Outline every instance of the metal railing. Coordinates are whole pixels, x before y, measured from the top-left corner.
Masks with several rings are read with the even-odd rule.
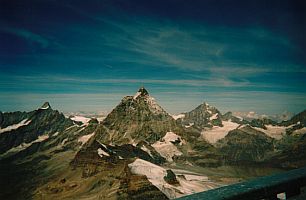
[[[306,167],[297,169],[282,173],[269,176],[262,177],[252,180],[231,185],[222,187],[215,189],[186,196],[177,199],[182,200],[222,200],[250,200],[265,199],[274,200],[278,199],[277,195],[281,193],[285,193],[286,199],[297,196],[301,194],[301,188],[306,186]]]

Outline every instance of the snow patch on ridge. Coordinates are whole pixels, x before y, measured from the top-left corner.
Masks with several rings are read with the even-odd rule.
[[[172,142],[178,141],[179,139],[180,143],[178,144],[182,145],[184,141],[182,141],[182,140],[179,136],[172,132],[167,132],[165,136],[159,141],[155,142],[152,146],[158,153],[168,161],[171,162],[173,161],[173,156],[178,156],[182,155],[182,151],[181,153],[178,149]]]
[[[85,125],[88,125],[88,123],[90,120],[91,119],[83,116],[75,116],[71,118],[71,120],[79,122],[81,122]]]
[[[80,145],[84,145],[95,133],[94,131],[93,133],[86,135],[82,136],[78,138],[78,142],[79,142],[83,143]]]
[[[136,100],[138,96],[142,95],[140,94],[142,93],[138,91],[133,97],[134,100]]]
[[[214,120],[218,118],[218,113],[215,114],[210,117],[210,120]]]
[[[269,136],[278,140],[281,139],[286,132],[286,129],[289,127],[281,126],[265,125],[266,129],[267,128],[266,130],[261,128],[256,127],[252,127],[255,129],[264,133]]]
[[[174,142],[178,140],[181,140],[181,137],[172,132],[167,132],[165,136],[164,136],[162,140],[167,143],[172,142]]]
[[[141,147],[141,151],[142,150],[146,152],[152,157],[153,157],[152,153],[151,152],[146,146],[142,145]]]
[[[180,114],[176,115],[172,115],[172,118],[176,120],[182,118],[186,117],[185,116],[185,114]]]
[[[109,154],[100,148],[96,150],[98,151],[97,152],[100,157],[107,156],[107,157],[110,156]]]
[[[0,127],[0,134],[6,132],[10,131],[15,130],[23,126],[24,126],[28,125],[31,121],[32,120],[25,119],[21,121],[17,124],[15,124],[8,126],[7,127],[2,129]]]
[[[229,121],[222,121],[223,126],[224,127],[214,126],[210,129],[204,129],[201,133],[201,134],[204,138],[204,139],[213,144],[217,142],[219,140],[223,138],[227,135],[229,131],[236,129],[239,125],[239,124]]]
[[[50,108],[49,104],[46,105],[39,108],[41,110],[46,110]]]
[[[303,127],[303,128],[293,131],[293,133],[291,134],[296,135],[305,134],[306,132],[306,127]]]

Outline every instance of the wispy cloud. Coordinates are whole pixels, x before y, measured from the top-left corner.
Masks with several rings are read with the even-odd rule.
[[[269,72],[306,72],[305,66],[295,63],[291,53],[295,50],[295,46],[286,38],[263,28],[242,28],[216,27],[190,23],[186,26],[180,24],[166,23],[162,23],[146,19],[120,22],[97,18],[116,28],[108,33],[102,35],[104,45],[116,49],[120,49],[119,53],[114,52],[110,55],[112,59],[144,66],[163,68],[172,68],[180,70],[198,72],[207,72],[216,77],[220,76],[244,78]]]
[[[0,26],[0,31],[12,34],[22,38],[25,40],[39,44],[42,48],[46,48],[48,47],[50,43],[49,40],[38,34],[32,32],[25,29],[2,26],[1,28]]]
[[[246,80],[240,81],[233,81],[229,79],[223,78],[218,78],[196,79],[138,79],[128,79],[130,78],[112,79],[106,78],[104,79],[84,78],[69,76],[43,76],[18,76],[10,77],[19,82],[38,84],[49,84],[51,85],[64,83],[71,84],[103,84],[129,84],[127,83],[136,84],[159,84],[163,85],[186,86],[194,86],[199,87],[203,86],[210,87],[232,87],[230,88],[237,87],[255,87],[257,86],[251,83]],[[12,81],[7,81],[10,82]]]

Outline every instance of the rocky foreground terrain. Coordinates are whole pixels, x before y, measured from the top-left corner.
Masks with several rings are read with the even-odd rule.
[[[223,114],[216,108],[206,103],[200,105],[192,111],[172,116],[159,106],[155,100],[145,88],[141,88],[134,96],[127,96],[111,111],[103,121],[92,118],[73,116],[67,117],[58,111],[52,109],[49,103],[45,103],[39,108],[31,112],[12,112],[0,113],[0,199],[171,199],[237,182],[243,180],[276,172],[300,167],[306,165],[306,110],[294,116],[288,121],[276,122],[268,118],[248,120],[235,116],[230,112]]]

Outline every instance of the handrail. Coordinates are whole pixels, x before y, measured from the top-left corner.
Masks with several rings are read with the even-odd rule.
[[[248,181],[239,183],[210,190],[203,192],[193,194],[179,198],[179,200],[223,200],[248,200],[267,199],[272,200],[277,199],[277,194],[284,193],[286,194],[286,199],[301,194],[301,187],[304,187],[306,184],[306,167],[303,168],[297,169],[282,173],[258,178]]]

